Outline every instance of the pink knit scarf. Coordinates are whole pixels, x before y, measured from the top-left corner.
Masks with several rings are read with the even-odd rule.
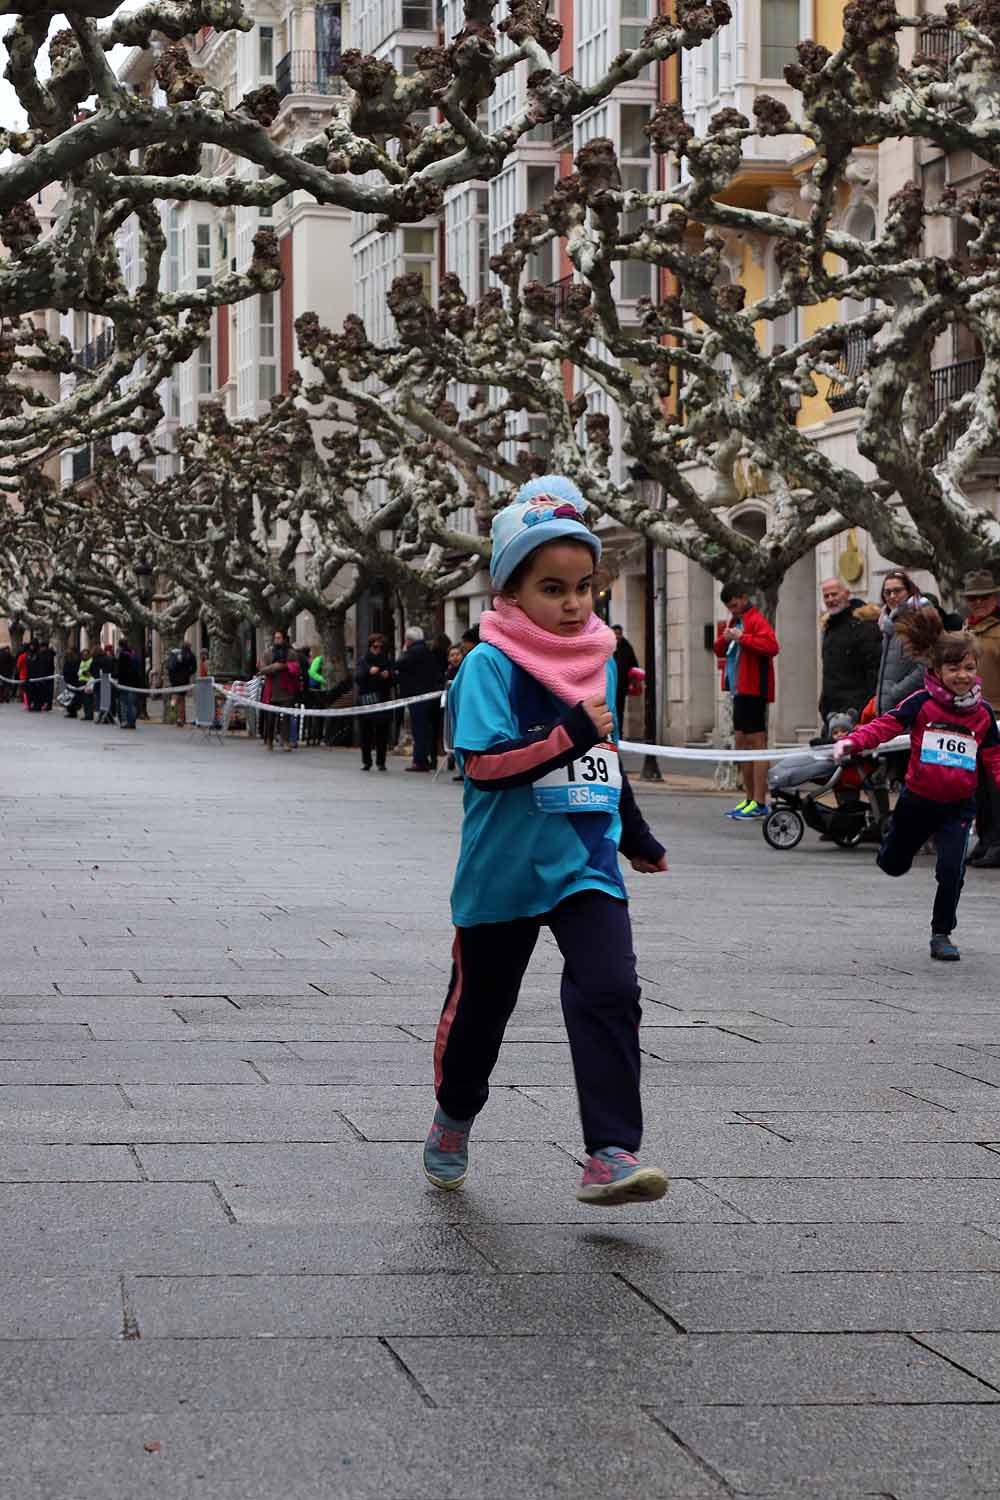
[[[501,596],[496,596],[493,611],[484,611],[479,622],[481,639],[497,648],[567,704],[574,705],[586,697],[607,692],[606,665],[616,649],[616,639],[612,630],[592,613],[580,635],[563,637],[546,630],[532,622],[524,611]]]

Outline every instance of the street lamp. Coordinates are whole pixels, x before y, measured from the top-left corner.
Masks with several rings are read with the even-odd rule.
[[[140,603],[147,609],[152,602],[154,595],[154,570],[143,558],[134,565],[133,571],[136,582],[136,594]],[[146,671],[147,653],[147,635],[145,619],[143,620],[141,635],[141,650],[140,654],[142,683],[143,687],[148,687],[148,679]],[[141,704],[142,717],[147,717],[145,696]]]
[[[647,538],[644,546],[645,560],[644,577],[645,611],[644,652],[645,661],[644,734],[647,743],[655,743],[657,734],[658,670],[658,654],[656,607],[656,563],[654,543]],[[636,463],[629,467],[629,474],[648,508],[658,508],[660,500],[659,487],[642,464]],[[658,782],[663,780],[655,755],[646,754],[640,776],[641,780]],[[664,673],[666,669],[665,642],[660,664]]]

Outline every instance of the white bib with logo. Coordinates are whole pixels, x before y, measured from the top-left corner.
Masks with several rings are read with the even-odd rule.
[[[603,742],[596,745],[568,765],[551,772],[533,784],[533,798],[536,809],[545,813],[597,812],[614,812],[618,808],[622,782],[620,762],[617,748],[612,742]]]
[[[921,763],[975,772],[977,763],[978,741],[974,735],[946,729],[936,728],[923,730],[920,759]]]

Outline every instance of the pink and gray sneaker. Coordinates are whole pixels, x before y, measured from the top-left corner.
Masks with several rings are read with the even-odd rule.
[[[446,1190],[456,1189],[464,1183],[468,1168],[468,1146],[472,1120],[458,1120],[450,1117],[438,1106],[423,1150],[423,1170],[429,1182],[436,1187]]]
[[[660,1200],[668,1190],[668,1182],[664,1173],[656,1167],[642,1167],[635,1156],[622,1148],[606,1147],[597,1150],[588,1158],[576,1196],[579,1201],[596,1206],[612,1206],[644,1201]]]

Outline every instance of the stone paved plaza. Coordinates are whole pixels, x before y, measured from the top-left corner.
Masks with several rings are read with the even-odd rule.
[[[648,818],[671,850],[670,875],[631,882],[644,1005],[646,1153],[673,1178],[662,1204],[599,1212],[574,1202],[581,1150],[551,942],[541,944],[474,1138],[473,1171],[462,1193],[437,1195],[420,1176],[419,1149],[432,1109],[431,1041],[449,973],[448,889],[458,833],[460,789],[446,779],[361,775],[354,753],[321,750],[270,756],[243,740],[218,747],[157,725],[133,733],[0,709],[0,1204],[0,1463],[10,1500],[557,1500],[718,1500],[732,1496],[967,1500],[1000,1494],[1000,1023],[997,997],[1000,878],[973,873],[962,905],[962,964],[932,967],[926,955],[930,861],[905,882],[887,882],[866,851],[844,853],[809,836],[793,854],[767,850],[757,827],[727,823],[718,796],[639,789]]]

